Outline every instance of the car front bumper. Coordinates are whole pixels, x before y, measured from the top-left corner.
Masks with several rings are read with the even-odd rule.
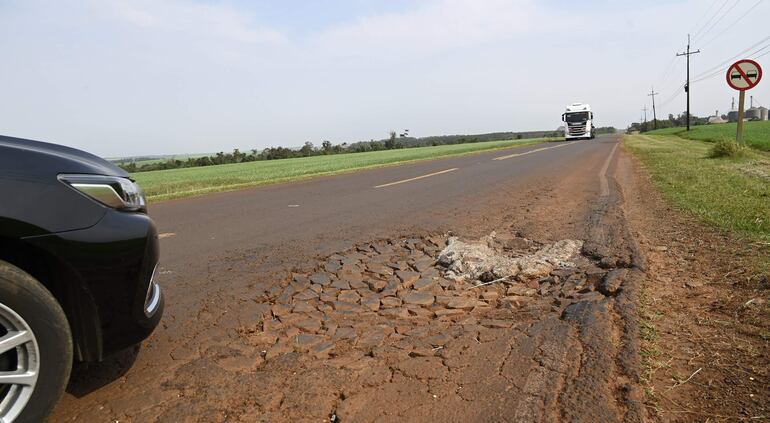
[[[66,289],[64,309],[70,321],[79,358],[86,361],[98,361],[108,354],[136,344],[148,337],[159,323],[164,310],[164,298],[160,287],[155,279],[159,257],[157,230],[152,220],[145,214],[109,210],[96,225],[85,229],[27,238],[24,241],[50,254],[59,264],[58,283]]]

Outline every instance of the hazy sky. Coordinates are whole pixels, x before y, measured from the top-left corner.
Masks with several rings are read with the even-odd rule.
[[[637,1],[499,0],[198,1],[190,0],[156,1],[62,1],[0,0],[0,134],[50,141],[80,148],[105,156],[199,152],[299,145],[329,139],[336,143],[386,137],[388,131],[409,128],[414,136],[558,128],[563,107],[574,101],[587,102],[593,106],[599,124],[623,128],[639,118],[652,85],[660,92],[658,116],[684,111],[685,95],[668,102],[684,80],[684,58],[675,59],[673,54],[685,48],[687,32],[697,34],[692,45],[703,52],[692,57],[692,75],[697,76],[757,43],[748,53],[770,45],[770,0]],[[699,115],[728,111],[734,92],[726,86],[722,71],[713,77],[693,84],[692,110]],[[764,106],[770,106],[770,76],[752,92]],[[769,54],[758,61],[770,69]]]

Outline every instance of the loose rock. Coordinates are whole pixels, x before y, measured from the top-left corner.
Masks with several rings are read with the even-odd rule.
[[[456,298],[453,298],[447,305],[448,308],[455,309],[464,309],[468,310],[475,307],[486,306],[488,303],[471,298],[465,298],[460,297]]]
[[[411,292],[404,297],[403,301],[408,304],[412,304],[421,305],[427,306],[433,304],[435,299],[434,295],[424,292]]]
[[[325,287],[331,284],[331,280],[328,274],[324,273],[316,273],[312,275],[309,278],[311,282]]]
[[[403,286],[408,288],[412,286],[420,277],[420,273],[412,271],[396,271],[396,274],[402,282]]]
[[[435,282],[432,280],[428,278],[419,278],[413,285],[413,289],[418,290],[416,291],[421,291],[430,289],[435,286]]]
[[[382,307],[387,308],[399,307],[402,303],[401,299],[396,297],[384,297],[380,299],[380,300]]]

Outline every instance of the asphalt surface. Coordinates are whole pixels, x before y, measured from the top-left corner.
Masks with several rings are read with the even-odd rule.
[[[195,269],[224,253],[228,255],[235,251],[268,249],[289,241],[303,241],[311,243],[314,239],[343,231],[354,241],[356,232],[367,233],[376,228],[437,223],[442,210],[468,208],[480,198],[505,186],[507,190],[526,189],[538,180],[561,178],[592,164],[594,174],[598,174],[602,162],[617,141],[609,136],[590,141],[555,142],[452,158],[434,160],[297,182],[159,203],[150,205],[150,213],[162,235],[162,270],[194,275]],[[173,304],[175,285],[171,284],[166,288]],[[322,253],[327,245],[319,244],[314,246]]]
[[[159,277],[167,301],[162,326],[136,351],[111,358],[101,365],[75,369],[68,392],[55,411],[54,420],[104,421],[130,417],[143,422],[142,413],[167,421],[178,421],[198,402],[177,404],[179,391],[167,387],[176,378],[198,377],[195,371],[181,371],[201,358],[206,345],[223,345],[223,339],[237,337],[238,321],[230,317],[245,305],[253,306],[253,291],[278,283],[288,270],[313,269],[320,257],[377,239],[451,231],[481,236],[504,223],[523,231],[543,242],[567,238],[590,239],[591,222],[608,190],[606,175],[620,136],[608,136],[591,140],[549,143],[384,168],[187,199],[173,200],[150,205],[149,212],[157,224],[161,239],[161,271]],[[225,380],[215,381],[204,375],[190,383],[194,386],[208,385],[217,391],[238,389]],[[198,417],[209,408],[193,411]],[[206,368],[199,362],[194,369]]]

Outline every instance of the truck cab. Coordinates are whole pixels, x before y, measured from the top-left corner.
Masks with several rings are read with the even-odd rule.
[[[566,123],[565,128],[565,140],[582,139],[591,139],[595,137],[595,128],[593,122],[593,114],[590,105],[581,103],[574,103],[566,107],[566,111],[562,116],[562,121]]]

